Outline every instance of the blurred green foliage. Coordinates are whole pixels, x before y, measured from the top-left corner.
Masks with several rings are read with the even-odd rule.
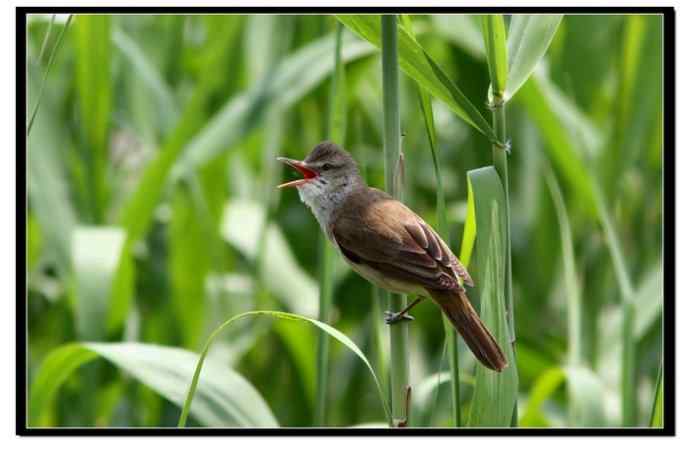
[[[273,189],[284,176],[274,156],[301,158],[326,136],[336,18],[328,16],[122,15],[73,17],[60,41],[68,17],[31,16],[28,22],[28,107],[40,105],[28,139],[28,372],[33,426],[175,426],[198,352],[212,331],[229,317],[252,310],[281,310],[316,318],[318,308],[318,225],[293,192]],[[520,426],[578,426],[659,425],[657,387],[662,359],[662,20],[660,16],[565,15],[542,62],[508,105],[506,122],[511,143],[511,232]],[[300,323],[259,318],[241,321],[220,335],[208,354],[211,369],[199,388],[206,392],[189,425],[311,425],[315,404],[316,334]],[[354,154],[372,186],[383,185],[380,51],[345,29],[341,48],[347,93],[344,146]],[[417,43],[433,57],[487,122],[492,122],[486,105],[489,80],[479,16],[412,16]],[[458,253],[467,211],[467,171],[493,163],[488,139],[448,109],[447,99],[432,98],[440,172],[443,179],[450,246]],[[429,304],[416,308],[410,347],[414,424],[445,426],[452,422],[441,312]],[[382,425],[386,418],[366,365],[342,345],[330,345],[326,425]],[[436,227],[436,177],[415,82],[401,75],[401,116],[406,169],[405,202]],[[351,338],[382,373],[386,350],[370,285],[337,261],[335,269],[333,309],[327,322]],[[461,354],[463,416],[468,416],[474,381],[474,360],[465,348]],[[45,381],[67,371],[61,388],[52,397]],[[432,70],[410,50],[405,63]],[[516,22],[529,27],[527,21],[506,15],[506,31]]]

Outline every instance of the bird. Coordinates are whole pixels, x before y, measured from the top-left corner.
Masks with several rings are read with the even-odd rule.
[[[282,157],[277,158],[301,174],[302,178],[280,184],[278,188],[296,187],[301,200],[312,212],[326,236],[354,271],[378,287],[394,293],[416,296],[415,300],[398,313],[386,312],[384,319],[390,325],[413,318],[407,313],[425,298],[431,298],[452,324],[481,364],[499,373],[509,365],[498,343],[481,320],[467,296],[465,286],[475,286],[471,276],[442,239],[423,219],[402,203],[381,190],[368,186],[360,174],[357,163],[349,153],[333,142],[325,141],[316,145],[303,161]]]

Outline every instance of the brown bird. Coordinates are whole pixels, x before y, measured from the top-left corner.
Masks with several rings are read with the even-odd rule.
[[[502,371],[508,364],[499,345],[480,319],[466,295],[463,285],[474,286],[471,277],[437,233],[421,218],[403,204],[382,191],[368,186],[360,175],[355,161],[347,152],[332,142],[322,142],[302,161],[285,158],[277,158],[302,174],[303,178],[282,184],[277,187],[296,187],[303,202],[311,209],[328,238],[356,272],[377,286],[395,293],[417,295],[417,299],[397,314],[386,313],[386,324],[393,324],[404,319],[412,319],[407,313],[425,297],[431,297],[457,330],[480,362],[491,370]]]

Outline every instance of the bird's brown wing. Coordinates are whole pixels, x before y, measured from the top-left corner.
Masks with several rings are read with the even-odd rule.
[[[452,290],[459,287],[458,276],[469,285],[473,285],[469,275],[439,236],[419,217],[404,205],[379,190],[371,189],[351,195],[331,227],[332,236],[344,255],[352,262],[358,264],[365,264],[389,276],[404,282],[420,285],[428,289]]]

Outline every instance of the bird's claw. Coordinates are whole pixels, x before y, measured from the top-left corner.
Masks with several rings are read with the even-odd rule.
[[[395,313],[388,311],[384,311],[384,320],[387,325],[391,325],[399,322],[404,320],[413,321],[414,317],[406,313],[405,314]]]

